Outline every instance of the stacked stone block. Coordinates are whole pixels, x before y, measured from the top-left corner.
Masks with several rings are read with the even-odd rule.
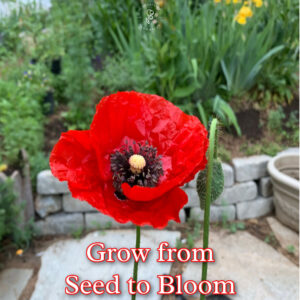
[[[224,190],[220,197],[211,205],[211,222],[221,221],[225,218],[228,220],[242,220],[260,217],[271,213],[273,209],[272,188],[271,180],[267,173],[267,163],[271,157],[263,155],[244,158],[236,158],[232,160],[232,166],[225,163],[222,164],[224,175]],[[204,211],[199,208],[199,202],[196,190],[196,178],[185,186],[185,190],[189,197],[189,201],[185,208],[190,208],[190,218],[203,222],[204,216]]]
[[[259,217],[268,214],[273,210],[272,189],[271,181],[267,173],[267,163],[271,157],[263,155],[244,158],[237,158],[232,160],[232,166],[225,163],[222,164],[224,173],[224,190],[220,197],[211,205],[211,222],[215,222],[222,221],[224,217],[227,220],[242,220]],[[40,217],[35,223],[40,234],[60,234],[71,233],[79,229],[104,229],[110,227],[127,227],[132,225],[131,223],[123,224],[119,224],[112,218],[100,213],[86,202],[75,199],[71,196],[67,183],[58,181],[52,174],[50,170],[46,170],[39,173],[37,180],[37,196],[35,200],[35,206],[36,214]],[[200,209],[198,195],[196,189],[196,178],[183,187],[188,196],[189,200],[184,209],[180,211],[180,218],[183,223],[187,220],[186,211],[189,211],[190,218],[203,222],[204,212]]]

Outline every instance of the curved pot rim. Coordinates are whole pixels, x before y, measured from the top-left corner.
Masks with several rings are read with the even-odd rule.
[[[267,168],[270,175],[272,177],[276,180],[281,182],[285,184],[294,189],[299,190],[299,181],[283,173],[276,168],[275,163],[278,160],[285,157],[299,157],[299,154],[287,153],[285,154],[281,154],[274,157],[269,161]]]

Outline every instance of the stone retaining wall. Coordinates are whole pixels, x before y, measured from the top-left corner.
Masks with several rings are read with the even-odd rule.
[[[259,155],[246,158],[237,158],[232,160],[232,166],[228,164],[222,163],[225,177],[225,187],[221,196],[215,201],[211,207],[211,222],[222,221],[225,217],[228,221],[235,220],[243,220],[263,216],[273,211],[272,186],[271,181],[267,173],[267,163],[271,157],[264,155]],[[119,224],[111,218],[100,213],[86,202],[75,199],[71,196],[66,182],[60,182],[52,175],[50,170],[46,170],[39,173],[37,179],[37,196],[35,200],[35,209],[38,216],[36,223],[37,228],[40,234],[72,233],[79,229],[99,229],[108,227],[128,227],[133,224]],[[204,213],[199,207],[199,202],[196,190],[196,178],[183,187],[189,198],[189,201],[180,213],[181,222],[185,222],[188,217],[199,221],[203,221]]]

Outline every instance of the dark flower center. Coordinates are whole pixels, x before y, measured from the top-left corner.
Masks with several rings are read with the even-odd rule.
[[[162,166],[161,157],[157,155],[157,149],[151,146],[146,141],[145,145],[137,144],[138,151],[134,151],[132,146],[125,145],[119,150],[110,155],[111,169],[113,173],[113,185],[115,189],[115,194],[120,200],[125,200],[126,198],[122,191],[121,185],[126,182],[131,186],[137,185],[147,187],[155,187],[158,183],[160,178],[163,174],[163,170]]]

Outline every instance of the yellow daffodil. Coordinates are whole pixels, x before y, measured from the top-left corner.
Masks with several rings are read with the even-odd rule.
[[[263,1],[261,0],[253,0],[253,4],[254,3],[256,7],[261,7],[263,5]]]
[[[214,0],[214,3],[220,3],[222,1],[220,0]]]
[[[231,3],[231,0],[226,0],[226,3],[227,5]]]
[[[233,2],[234,4],[241,3],[241,0],[233,0]]]
[[[5,164],[0,164],[0,172],[3,172],[7,170],[8,166]]]
[[[240,10],[238,14],[238,16],[239,16],[243,17],[248,18],[252,17],[253,13],[250,7],[244,6],[240,9]]]
[[[236,22],[242,25],[245,25],[246,23],[246,17],[239,15],[238,14],[235,18]]]
[[[22,256],[23,252],[23,249],[19,249],[16,251],[16,255],[21,256]]]

